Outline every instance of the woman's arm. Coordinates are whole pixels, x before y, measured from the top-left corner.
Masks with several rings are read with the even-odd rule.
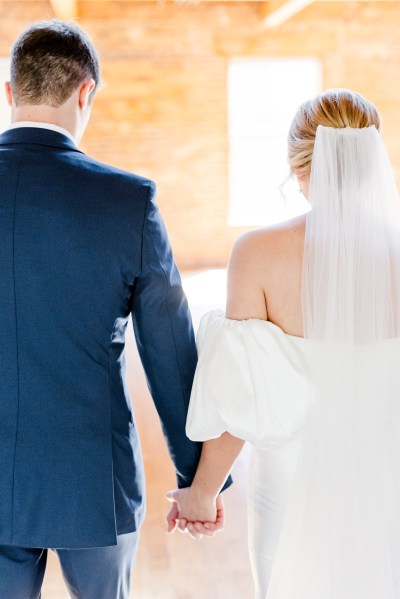
[[[172,507],[170,513],[174,514],[173,522],[168,518],[168,532],[175,530],[177,524],[181,530],[188,529],[193,536],[199,536],[208,532],[211,534],[223,528],[223,504],[219,493],[235,462],[245,442],[225,432],[219,438],[204,442],[198,468],[191,487],[170,492],[167,497],[175,503],[176,512]]]
[[[219,493],[237,458],[245,442],[225,432],[219,438],[204,442],[198,468],[190,488],[171,492],[168,498],[175,503],[175,511],[172,507],[168,521],[168,529],[172,532],[176,527],[176,521],[179,520],[179,528],[184,531],[185,527],[196,537],[207,529],[211,532],[221,529],[223,524],[223,512],[222,501]],[[242,320],[250,318],[267,319],[266,301],[259,270],[263,263],[259,258],[263,253],[260,243],[260,236],[255,232],[241,237],[234,246],[229,263],[226,317],[235,320]]]
[[[199,465],[192,484],[192,489],[194,497],[205,497],[212,500],[215,500],[231,470],[233,465],[244,445],[244,441],[225,432],[218,438],[204,442]]]

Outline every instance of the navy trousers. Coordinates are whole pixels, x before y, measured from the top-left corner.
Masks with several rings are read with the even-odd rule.
[[[72,599],[128,599],[130,590],[130,577],[136,556],[139,538],[139,531],[118,536],[116,546],[85,549],[54,549],[59,558],[64,579]],[[22,548],[11,546],[0,546],[0,598],[5,599],[41,599],[41,589],[46,567],[48,549],[32,548]]]

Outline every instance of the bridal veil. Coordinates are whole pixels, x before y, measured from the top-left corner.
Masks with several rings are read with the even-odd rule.
[[[400,543],[400,487],[393,468],[400,467],[400,456],[389,455],[394,448],[387,443],[388,427],[400,414],[400,203],[390,163],[381,137],[375,126],[360,128],[333,128],[319,125],[317,129],[311,169],[309,198],[312,208],[307,217],[304,255],[302,296],[304,332],[314,388],[312,415],[306,430],[280,538],[266,599],[400,599],[399,589],[396,585],[400,571],[400,563],[394,549]]]

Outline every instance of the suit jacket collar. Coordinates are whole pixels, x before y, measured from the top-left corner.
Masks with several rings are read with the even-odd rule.
[[[8,129],[0,135],[0,145],[21,144],[36,144],[66,149],[82,153],[76,146],[72,140],[64,134],[48,129],[32,127],[20,127],[18,128]]]

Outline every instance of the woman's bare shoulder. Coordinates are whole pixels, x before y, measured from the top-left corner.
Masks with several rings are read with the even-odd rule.
[[[255,265],[260,264],[258,258],[272,255],[281,251],[283,247],[304,239],[304,235],[306,218],[304,214],[287,221],[282,222],[272,226],[262,227],[249,231],[238,238],[234,245],[232,252],[232,258],[242,261],[248,261]]]

